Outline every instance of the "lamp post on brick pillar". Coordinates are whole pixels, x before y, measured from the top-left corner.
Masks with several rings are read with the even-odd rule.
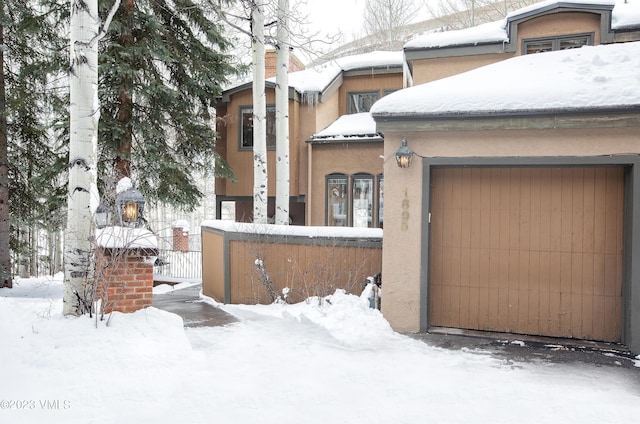
[[[152,302],[153,276],[153,267],[158,254],[156,235],[141,227],[145,224],[142,215],[145,201],[141,193],[129,184],[118,183],[118,187],[126,187],[119,191],[116,204],[118,210],[120,226],[106,226],[96,230],[96,299],[101,299],[101,313],[109,313],[113,311],[132,312],[150,306]]]

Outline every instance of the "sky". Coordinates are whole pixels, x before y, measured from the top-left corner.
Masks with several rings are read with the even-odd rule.
[[[364,12],[364,8],[365,0],[306,0],[306,6],[303,6],[303,10],[307,9],[308,19],[312,27],[319,31],[323,31],[336,33],[340,31],[343,33],[347,41],[355,39],[355,35],[361,34],[362,27],[361,23]]]
[[[640,360],[614,356],[609,366],[582,363],[554,363],[540,359],[526,362],[495,356],[485,350],[464,348],[457,350],[439,348],[394,332],[379,311],[369,308],[367,299],[338,291],[328,298],[315,298],[296,304],[248,305],[221,305],[208,298],[201,299],[234,315],[239,322],[220,327],[184,328],[181,317],[152,307],[130,314],[114,313],[108,322],[89,317],[69,318],[62,317],[62,273],[53,278],[15,279],[13,289],[0,288],[0,333],[2,337],[2,363],[0,377],[0,423],[44,424],[103,423],[291,423],[468,423],[472,422],[513,423],[635,423],[640,413],[640,367]],[[504,342],[527,346],[522,340]]]

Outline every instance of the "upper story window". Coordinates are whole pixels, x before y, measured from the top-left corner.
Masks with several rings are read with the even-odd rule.
[[[373,104],[380,98],[380,91],[364,91],[362,92],[348,92],[347,97],[348,102],[347,113],[350,114],[368,112]]]
[[[523,40],[523,46],[522,50],[523,54],[530,54],[551,51],[578,48],[587,45],[593,45],[593,33],[588,34],[582,34],[567,36],[533,39]]]
[[[249,106],[245,107],[240,107],[240,128],[239,145],[240,149],[253,149],[253,108]],[[267,105],[266,110],[266,140],[268,149],[274,149],[276,144],[275,105]]]

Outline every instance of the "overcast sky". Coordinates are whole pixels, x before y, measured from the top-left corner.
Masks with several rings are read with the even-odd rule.
[[[342,31],[347,42],[356,38],[355,35],[361,35],[362,24],[361,24],[364,12],[365,0],[307,0],[308,18],[310,23],[318,30],[337,33],[335,32]]]

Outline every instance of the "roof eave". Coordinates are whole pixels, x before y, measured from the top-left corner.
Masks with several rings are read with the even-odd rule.
[[[372,114],[376,124],[381,124],[390,128],[406,129],[407,123],[412,122],[412,129],[419,131],[476,130],[542,129],[616,127],[640,127],[640,104],[636,105],[625,105],[608,107],[526,110],[479,112],[436,113]]]

